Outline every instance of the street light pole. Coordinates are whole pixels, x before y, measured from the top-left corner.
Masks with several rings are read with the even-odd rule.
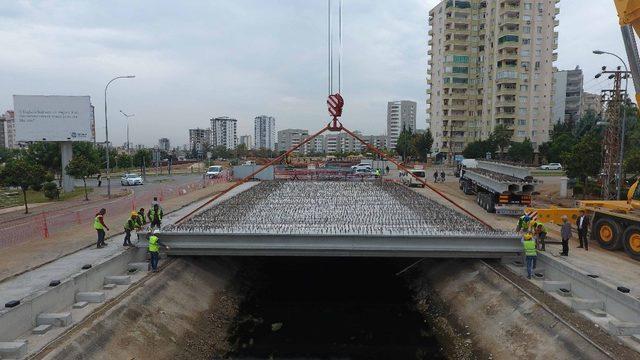
[[[109,151],[110,145],[108,135],[108,122],[107,99],[107,91],[110,84],[114,81],[118,79],[129,78],[135,78],[135,75],[129,75],[127,76],[119,76],[112,79],[106,84],[104,92],[104,99],[105,121],[105,132],[106,154],[106,158],[107,192],[108,198],[111,198],[110,173],[110,168]]]
[[[128,115],[121,110],[120,109],[120,113],[124,115],[126,118],[126,127],[127,145],[127,154],[130,155],[130,147],[129,128],[129,118],[135,116],[135,114]]]
[[[619,159],[617,179],[616,199],[621,200],[622,185],[623,163],[625,147],[625,138],[627,117],[626,104],[626,97],[628,93],[628,85],[629,71],[626,63],[621,57],[616,54],[604,51],[598,50],[594,50],[593,53],[598,55],[607,54],[615,57],[619,59],[622,63],[625,69],[625,97],[621,104],[622,118],[620,138],[620,144]]]

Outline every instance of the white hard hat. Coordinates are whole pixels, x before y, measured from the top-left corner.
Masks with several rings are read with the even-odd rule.
[[[153,234],[159,234],[160,232],[160,230],[159,229],[155,229],[153,232]]]

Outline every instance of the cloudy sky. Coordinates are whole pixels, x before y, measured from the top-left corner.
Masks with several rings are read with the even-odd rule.
[[[1,0],[0,8],[0,110],[12,109],[12,94],[90,95],[95,106],[99,141],[104,138],[104,86],[113,76],[135,74],[137,78],[116,81],[109,88],[110,137],[116,145],[125,141],[125,120],[118,110],[136,114],[131,120],[132,142],[154,145],[159,137],[168,137],[176,146],[187,142],[189,127],[208,127],[208,119],[215,116],[230,116],[239,119],[239,135],[253,133],[253,117],[260,114],[275,115],[278,129],[294,127],[315,130],[328,120],[325,104],[327,77],[326,0],[186,0],[34,1]],[[425,128],[425,108],[427,32],[427,12],[438,0],[343,0],[343,95],[346,100],[343,123],[368,134],[384,134],[386,126],[386,101],[409,98],[418,102],[418,128]],[[597,48],[625,55],[612,0],[561,0],[558,68],[570,69],[578,65],[585,70],[585,91],[597,92],[608,84],[592,78],[602,65],[616,66],[615,58],[593,55],[591,51]]]

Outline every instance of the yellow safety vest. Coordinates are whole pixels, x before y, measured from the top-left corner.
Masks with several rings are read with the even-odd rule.
[[[537,256],[536,244],[534,240],[530,240],[524,240],[523,242],[525,254],[527,256]]]
[[[157,252],[159,251],[158,238],[157,236],[153,235],[149,238],[149,242],[148,249],[150,252]]]
[[[99,230],[104,230],[104,227],[100,221],[101,215],[99,215],[94,218],[94,229]]]

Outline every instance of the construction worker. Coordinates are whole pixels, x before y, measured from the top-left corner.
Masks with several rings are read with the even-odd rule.
[[[106,209],[102,208],[96,215],[94,219],[94,228],[97,232],[98,239],[97,242],[97,248],[101,248],[107,245],[105,241],[106,234],[104,230],[109,231],[108,226],[104,222],[104,216],[106,213]]]
[[[543,223],[541,222],[537,222],[536,225],[535,229],[536,241],[538,245],[538,247],[541,251],[545,251],[545,241],[547,234],[547,230]]]
[[[531,279],[537,258],[537,252],[535,240],[534,241],[533,236],[530,232],[526,232],[521,241],[523,245],[524,249],[526,264],[527,274],[527,278]]]
[[[441,179],[441,183],[442,181],[444,184],[445,180],[445,172],[443,171],[441,171],[440,175]]]
[[[132,211],[130,215],[130,218],[126,221],[124,225],[125,235],[123,243],[123,246],[132,246],[131,239],[130,241],[131,235],[131,231],[136,229],[140,229],[140,226],[138,220],[138,214],[136,211]]]
[[[561,234],[562,248],[562,252],[559,254],[562,256],[568,256],[569,249],[569,245],[568,244],[571,237],[572,236],[571,225],[568,221],[568,217],[565,215],[562,216]]]
[[[437,170],[436,169],[433,175],[434,179],[434,183],[437,183],[438,181],[438,177],[439,175]]]
[[[141,227],[147,223],[145,212],[145,210],[144,208],[140,208],[140,209],[138,212],[138,218],[137,216],[139,226]]]
[[[375,172],[375,176],[376,178],[380,178],[381,172],[379,168],[377,168]]]
[[[160,229],[155,229],[150,237],[149,235],[148,250],[150,254],[150,267],[153,272],[158,272],[159,250],[160,246],[159,239],[158,235],[160,234]],[[170,247],[166,246],[164,247],[168,249]]]
[[[155,203],[152,208],[148,212],[148,216],[150,223],[150,227],[152,228],[156,226],[159,228],[161,227],[161,222],[163,215],[163,211],[159,204]]]
[[[529,225],[531,220],[528,214],[524,214],[519,218],[518,223],[516,228],[516,232],[520,232],[521,231],[525,232],[529,229]]]

